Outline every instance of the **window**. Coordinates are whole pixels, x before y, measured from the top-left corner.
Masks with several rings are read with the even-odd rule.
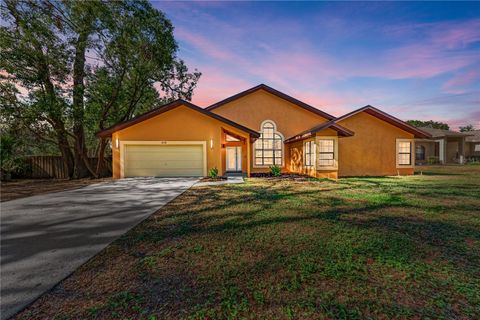
[[[425,160],[425,147],[421,145],[417,145],[416,147],[415,156],[416,160]]]
[[[316,146],[315,141],[306,141],[304,147],[304,164],[306,167],[310,167],[315,165],[315,156]]]
[[[408,141],[399,141],[398,144],[398,164],[401,165],[411,165],[411,150],[412,142]]]
[[[335,159],[334,152],[335,148],[334,141],[333,139],[320,139],[319,142],[319,150],[318,154],[319,156],[318,165],[321,166],[331,166],[331,167],[335,166]]]
[[[226,139],[224,139],[228,142],[236,142],[240,141],[239,139],[232,136],[228,134],[226,134]]]
[[[254,165],[259,166],[268,166],[275,165],[282,166],[283,146],[283,137],[280,133],[276,131],[276,125],[271,121],[265,121],[262,125],[260,136],[256,141],[254,145],[255,159]]]

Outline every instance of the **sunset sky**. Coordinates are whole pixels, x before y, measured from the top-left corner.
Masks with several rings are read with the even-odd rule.
[[[204,107],[262,82],[336,116],[368,104],[378,107],[402,119],[437,120],[447,122],[455,129],[460,125],[472,124],[480,129],[480,3],[410,2],[296,2],[154,2],[154,6],[166,13],[175,26],[175,36],[179,44],[179,57],[184,59],[191,69],[198,68],[203,74],[193,98],[194,103]]]

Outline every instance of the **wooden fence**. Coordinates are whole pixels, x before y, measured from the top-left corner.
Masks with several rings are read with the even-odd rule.
[[[61,156],[33,156],[25,158],[26,169],[24,172],[24,178],[47,178],[64,179],[68,178],[68,171],[66,166]],[[103,172],[101,172],[101,176],[111,176],[111,158],[106,158]],[[90,165],[94,168],[96,168],[97,162],[97,158],[92,156],[89,160]]]

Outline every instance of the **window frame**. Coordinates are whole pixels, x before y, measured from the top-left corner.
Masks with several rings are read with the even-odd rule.
[[[330,170],[338,170],[338,136],[317,136],[316,139],[317,149],[316,166],[316,170],[318,171],[325,170],[329,171]],[[323,140],[333,141],[333,152],[323,152],[320,151],[320,141]],[[327,159],[329,160],[333,160],[333,165],[320,165],[320,154],[331,154],[333,153],[333,155],[332,159]]]
[[[319,156],[318,163],[318,167],[323,167],[321,168],[327,167],[331,167],[335,165],[335,142],[333,139],[329,139],[321,138],[323,139],[319,139],[319,144],[318,153],[319,155],[324,154],[326,154],[331,155],[331,159],[323,159],[323,158]],[[321,145],[320,147],[321,141],[327,141],[332,142],[331,148],[332,146],[332,151],[321,151]],[[320,161],[330,161],[333,163],[331,164],[326,164],[328,165],[322,164],[320,164]]]
[[[415,161],[425,161],[426,157],[426,150],[425,146],[419,144],[415,146]],[[417,154],[421,154],[419,153],[417,153],[417,149],[423,150],[422,151],[421,156],[422,154],[422,158],[417,158]]]
[[[253,168],[268,168],[273,165],[276,165],[280,167],[285,167],[284,150],[284,137],[281,133],[277,131],[277,126],[275,122],[271,120],[264,120],[261,124],[259,134],[260,132],[260,136],[253,144]],[[272,138],[264,138],[264,129],[267,124],[272,124]],[[264,148],[264,140],[272,142],[272,148]],[[265,157],[265,151],[269,151],[272,152],[272,157]],[[275,148],[275,144],[276,140],[280,142],[280,149]],[[272,159],[272,164],[265,164],[265,159]],[[257,158],[257,151],[261,151],[262,156]],[[257,148],[257,143],[262,143],[262,148]],[[257,159],[262,159],[262,164],[257,164]],[[276,159],[280,158],[281,164],[276,163]],[[274,155],[280,151],[280,157]]]
[[[314,140],[309,140],[304,142],[304,149],[303,147],[304,153],[304,157],[303,161],[304,167],[311,168],[316,167],[316,141]],[[307,158],[309,158],[311,164],[307,164]],[[307,145],[309,145],[309,149],[307,153]],[[313,151],[312,149],[313,146]]]
[[[415,143],[414,139],[396,139],[396,151],[395,155],[396,163],[396,168],[413,168],[415,165],[415,151],[414,153],[415,147]],[[399,151],[399,146],[401,142],[406,142],[410,143],[410,152],[408,153]],[[399,155],[401,154],[408,154],[410,155],[409,160],[409,164],[400,164],[399,161]]]

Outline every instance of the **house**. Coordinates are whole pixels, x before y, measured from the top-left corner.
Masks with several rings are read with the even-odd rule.
[[[305,174],[316,177],[336,178],[340,176],[364,176],[411,175],[414,171],[415,138],[430,138],[429,134],[371,106],[361,108],[338,118],[263,84],[261,84],[205,108],[199,107],[187,101],[178,100],[157,108],[128,121],[120,123],[98,133],[97,137],[110,138],[112,142],[113,178],[141,176],[206,176],[209,169],[216,167],[221,175],[240,173],[246,175],[269,172],[272,165],[280,166],[283,172]]]
[[[472,135],[466,137],[465,141],[466,145],[465,151],[465,155],[467,159],[475,159],[476,161],[480,161],[480,130],[474,130],[467,133]]]
[[[418,127],[423,131],[428,133],[432,136],[429,138],[416,139],[415,156],[415,161],[417,165],[432,163],[449,164],[464,163],[466,158],[471,152],[470,144],[467,145],[467,139],[474,135],[470,132],[458,132],[450,130],[439,129],[428,127]]]

